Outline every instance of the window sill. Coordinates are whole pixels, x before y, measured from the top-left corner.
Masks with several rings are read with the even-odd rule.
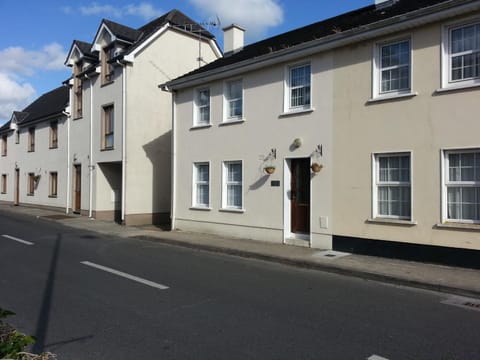
[[[82,116],[78,116],[73,118],[74,122],[75,120],[79,120],[83,119],[83,114]]]
[[[392,225],[396,225],[409,227],[414,226],[418,224],[416,221],[388,218],[370,218],[365,221],[368,223],[377,224]]]
[[[103,152],[104,151],[111,151],[115,149],[113,147],[109,147],[107,148],[103,148],[99,150]]]
[[[200,211],[210,211],[213,209],[209,207],[207,207],[193,206],[189,208],[189,210]]]
[[[52,198],[57,198],[57,195],[50,195],[47,197]]]
[[[3,195],[8,194],[5,192],[1,192],[0,194]]]
[[[418,95],[418,92],[410,92],[406,93],[395,94],[383,95],[379,95],[375,97],[368,100],[367,103],[374,103],[387,101],[401,99],[410,98],[414,97]]]
[[[310,108],[300,109],[294,109],[284,112],[279,115],[280,118],[287,117],[304,114],[312,113],[315,109],[311,107]]]
[[[195,125],[190,128],[190,130],[195,130],[204,129],[212,127],[212,125],[210,122],[209,124],[201,125]]]
[[[34,196],[34,194],[32,193],[28,193],[27,196]]]
[[[237,213],[244,213],[245,211],[245,209],[228,208],[223,208],[219,209],[220,212]]]
[[[29,150],[26,152],[31,153],[35,152],[35,150]]]
[[[113,79],[112,81],[106,81],[101,84],[101,88],[105,87],[114,83]]]
[[[480,87],[480,83],[477,83],[473,84],[463,84],[447,85],[443,87],[436,90],[435,89],[435,93],[439,94],[464,90],[474,89]]]
[[[58,146],[50,146],[49,148],[50,150],[54,149],[58,149]]]
[[[219,126],[226,126],[231,125],[244,123],[245,121],[245,119],[244,118],[240,118],[238,119],[228,120],[222,121],[224,122],[219,123]]]
[[[480,224],[460,223],[447,222],[443,223],[435,224],[435,228],[438,229],[457,230],[478,231],[480,232]]]

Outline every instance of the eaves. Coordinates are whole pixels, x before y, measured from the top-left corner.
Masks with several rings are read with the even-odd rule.
[[[227,77],[237,76],[241,74],[277,64],[294,60],[300,58],[327,51],[379,37],[440,21],[456,16],[467,14],[480,9],[480,0],[452,0],[443,3],[400,15],[342,32],[271,53],[200,73],[175,79],[159,86],[168,88],[172,90],[178,90],[189,87],[193,87]]]

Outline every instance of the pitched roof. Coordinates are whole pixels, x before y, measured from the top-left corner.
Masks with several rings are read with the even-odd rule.
[[[24,109],[22,112],[29,114],[23,118],[20,122],[17,118],[17,124],[22,125],[47,118],[53,115],[60,114],[64,111],[69,101],[69,89],[64,85],[42,95]]]
[[[10,131],[11,120],[8,121],[4,124],[1,126],[0,127],[0,133],[4,133]]]
[[[205,73],[212,70],[259,57],[297,46],[301,44],[339,34],[369,25],[380,21],[389,19],[444,2],[451,2],[454,0],[397,0],[396,2],[392,2],[390,6],[380,6],[372,5],[299,28],[252,44],[246,46],[241,50],[230,55],[219,59],[174,80],[173,81],[185,78],[193,75]]]
[[[112,21],[110,20],[104,19],[103,18],[102,23],[106,25],[111,32],[118,38],[125,41],[132,43],[138,39],[138,37],[142,34],[137,30],[132,28]]]
[[[92,44],[78,40],[74,40],[74,43],[83,54],[88,57],[94,57],[94,56],[91,52]]]

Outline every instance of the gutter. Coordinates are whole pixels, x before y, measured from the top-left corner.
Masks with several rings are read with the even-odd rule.
[[[121,223],[125,225],[126,201],[126,64],[116,62],[122,66],[122,178],[121,201]]]
[[[342,33],[332,35],[319,39],[311,41],[269,54],[224,66],[219,68],[178,79],[163,84],[175,90],[195,86],[227,77],[232,77],[247,72],[252,71],[272,65],[319,53],[325,51],[397,32],[406,30],[416,26],[443,20],[449,17],[466,14],[480,9],[480,2],[471,0],[452,0],[447,2],[400,15],[384,20],[348,30]]]
[[[93,162],[93,82],[91,78],[86,73],[85,76],[89,80],[90,84],[90,143],[89,168],[89,213],[88,217],[91,218],[93,217],[93,177],[92,175],[94,167]]]
[[[70,155],[71,151],[70,144],[71,131],[70,127],[71,123],[71,114],[64,111],[63,114],[67,116],[67,178],[66,185],[67,183],[66,196],[66,206],[65,213],[68,214],[69,212],[69,208],[71,192],[71,188],[70,184],[71,178],[71,172]],[[74,91],[71,88],[70,91]]]

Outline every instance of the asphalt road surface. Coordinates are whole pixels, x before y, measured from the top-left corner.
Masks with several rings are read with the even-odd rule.
[[[443,303],[454,298],[446,294],[423,291],[272,263],[164,245],[153,241],[115,238],[66,227],[54,222],[0,212],[0,306],[14,311],[18,314],[8,320],[22,331],[38,338],[32,350],[36,352],[49,351],[56,353],[59,360],[112,359],[340,359],[415,359],[480,359],[480,308],[462,307]]]

